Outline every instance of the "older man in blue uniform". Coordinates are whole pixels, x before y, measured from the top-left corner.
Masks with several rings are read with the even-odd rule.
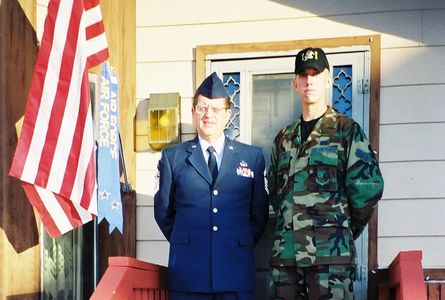
[[[197,134],[194,139],[163,150],[158,166],[159,172],[159,189],[154,196],[155,220],[170,244],[168,271],[168,284],[172,300],[194,299],[211,299],[219,300],[252,299],[255,281],[254,247],[261,237],[268,219],[268,199],[265,187],[265,160],[260,148],[233,141],[224,136],[224,129],[231,115],[230,98],[222,82],[216,73],[212,73],[198,88],[193,100],[192,115]]]

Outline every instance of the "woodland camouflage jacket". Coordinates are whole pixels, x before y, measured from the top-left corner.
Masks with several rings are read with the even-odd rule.
[[[316,125],[305,143],[301,141],[300,121],[298,121],[281,130],[276,137],[272,148],[271,165],[268,175],[268,181],[271,203],[277,217],[274,234],[274,241],[271,265],[297,265],[301,267],[325,264],[354,264],[356,252],[353,240],[358,237],[366,225],[372,212],[383,192],[383,180],[373,151],[361,127],[352,119],[336,112],[330,107]]]

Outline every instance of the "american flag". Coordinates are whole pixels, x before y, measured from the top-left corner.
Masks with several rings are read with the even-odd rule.
[[[97,214],[97,193],[95,153],[88,74],[88,69],[108,59],[108,47],[103,25],[101,12],[98,0],[50,0],[41,44],[35,66],[22,128],[11,169],[9,174],[20,179],[30,202],[38,212],[46,230],[51,237],[55,237],[80,226],[93,219]]]

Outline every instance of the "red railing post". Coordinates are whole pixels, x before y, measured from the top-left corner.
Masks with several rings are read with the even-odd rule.
[[[389,269],[389,287],[395,290],[396,300],[427,300],[426,286],[424,280],[422,265],[422,251],[401,251],[387,269]]]

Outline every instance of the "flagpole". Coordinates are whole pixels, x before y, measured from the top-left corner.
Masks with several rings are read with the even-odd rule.
[[[121,136],[120,131],[119,133],[120,152],[121,159],[121,163],[123,171],[124,177],[124,181],[125,181],[123,189],[124,192],[130,192],[131,190],[131,186],[129,185],[127,176],[125,160],[122,148],[123,148]]]

